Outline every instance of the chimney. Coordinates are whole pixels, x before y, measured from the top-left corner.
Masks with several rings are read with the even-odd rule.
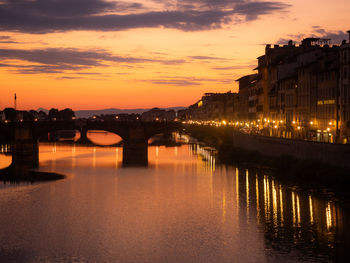
[[[347,32],[349,35],[349,44],[350,42],[350,30],[347,31]]]

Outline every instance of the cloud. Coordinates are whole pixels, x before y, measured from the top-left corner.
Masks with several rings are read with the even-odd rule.
[[[226,58],[214,57],[210,56],[189,56],[188,58],[196,60],[216,60],[223,61],[228,59]]]
[[[155,80],[149,81],[153,84],[168,85],[185,86],[189,86],[200,85],[200,83],[193,81],[177,79],[168,79],[166,80]]]
[[[250,68],[255,67],[257,66],[254,64],[250,64],[248,65],[238,65],[234,66],[220,67],[214,67],[211,69],[222,71],[226,71],[237,70]]]
[[[256,19],[260,16],[277,12],[282,12],[288,9],[290,5],[277,1],[226,0],[196,0],[192,1],[186,0],[155,0],[148,6],[135,2],[111,1],[101,0],[0,0],[0,30],[5,31],[12,31],[30,33],[40,33],[59,32],[73,30],[111,31],[126,30],[136,28],[155,28],[160,27],[169,28],[173,28],[185,31],[191,31],[215,29],[239,20],[247,21]],[[156,3],[159,7],[154,7]]]
[[[158,63],[168,65],[175,65],[184,63],[186,60],[176,59],[171,60],[163,59],[158,59],[124,56],[117,56],[105,50],[83,50],[72,48],[47,48],[45,49],[35,49],[31,50],[21,49],[0,49],[0,67],[14,68],[17,73],[27,74],[50,73],[61,73],[70,70],[78,71],[81,70],[96,67],[105,67],[110,66],[116,63],[128,66],[128,64],[147,63]],[[12,60],[30,63],[38,63],[36,64],[26,65],[15,63],[8,63]]]
[[[213,82],[219,84],[227,84],[234,83],[234,80],[230,78],[208,78],[188,77],[179,77],[165,76],[159,79],[145,80],[141,80],[144,82],[149,82],[153,84],[165,85],[186,86],[194,86],[203,84],[205,82]]]
[[[314,33],[317,38],[317,36],[319,37],[327,39],[331,39],[331,42],[335,44],[339,44],[343,41],[341,40],[346,40],[348,39],[348,35],[346,32],[340,31],[328,31],[322,28],[318,27],[313,27],[315,28]]]
[[[14,44],[21,43],[16,41],[10,36],[0,36],[0,43],[13,44]]]
[[[258,1],[256,2],[245,1],[238,4],[235,9],[235,12],[246,17],[246,20],[256,20],[260,15],[264,15],[273,13],[279,11],[284,11],[290,6],[287,4],[279,2],[275,2],[271,1],[267,2],[260,2]]]
[[[72,65],[65,65],[67,64],[59,65],[37,65],[33,64],[29,65],[22,65],[7,63],[0,63],[0,67],[7,68],[9,68],[13,73],[24,74],[57,74],[65,72],[74,70],[74,71],[87,69],[90,68],[86,66]]]
[[[346,32],[340,31],[328,31],[324,29],[319,26],[313,26],[311,32],[308,34],[303,33],[297,34],[291,34],[286,36],[288,37],[283,37],[279,39],[276,43],[281,45],[282,44],[287,44],[289,40],[292,40],[300,43],[304,38],[311,37],[326,39],[330,39],[332,44],[339,44],[344,40],[348,39],[348,35]]]

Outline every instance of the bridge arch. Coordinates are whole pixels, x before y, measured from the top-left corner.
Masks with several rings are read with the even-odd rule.
[[[15,135],[13,156],[14,164],[18,163],[27,163],[29,167],[33,168],[38,167],[38,161],[39,157],[38,148],[38,140],[42,134],[46,134],[51,131],[64,130],[79,130],[81,133],[81,140],[87,139],[87,131],[92,130],[102,130],[114,133],[120,136],[123,140],[123,166],[133,166],[148,165],[148,139],[155,134],[162,133],[166,133],[171,131],[178,130],[181,125],[177,123],[157,122],[143,122],[139,121],[127,122],[116,121],[106,122],[87,122],[83,123],[69,122],[53,122],[34,123],[25,123],[15,124],[10,127],[5,127],[5,130],[11,130]]]

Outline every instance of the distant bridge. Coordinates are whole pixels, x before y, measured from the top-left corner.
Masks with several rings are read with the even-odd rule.
[[[78,130],[81,134],[80,142],[89,142],[87,138],[87,132],[90,130],[102,130],[114,133],[120,136],[123,140],[123,166],[142,166],[148,164],[148,140],[153,136],[160,133],[167,134],[181,129],[181,124],[176,122],[153,122],[131,121],[89,121],[83,122],[78,120],[76,121],[56,121],[34,122],[24,123],[26,122],[6,123],[0,123],[0,138],[3,137],[11,138],[13,142],[12,153],[12,165],[17,165],[26,166],[31,168],[35,168],[39,166],[39,150],[38,142],[40,138],[51,132],[63,130]]]

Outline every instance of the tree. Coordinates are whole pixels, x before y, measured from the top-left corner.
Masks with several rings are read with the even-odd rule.
[[[67,108],[65,109],[60,111],[59,114],[59,119],[62,120],[68,121],[73,119],[74,116],[75,118],[75,114],[73,110],[69,108]]]
[[[49,112],[49,119],[52,120],[57,120],[59,116],[59,112],[58,109],[52,108],[51,108]]]

